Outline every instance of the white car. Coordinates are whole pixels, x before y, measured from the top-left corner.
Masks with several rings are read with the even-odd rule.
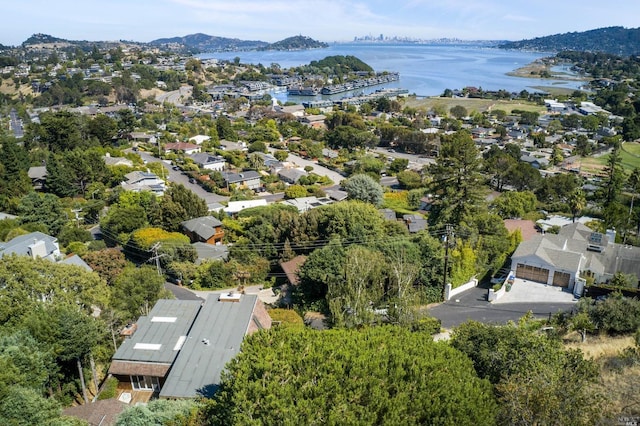
[[[511,271],[507,269],[500,269],[491,279],[491,284],[499,284],[504,283],[511,274]]]

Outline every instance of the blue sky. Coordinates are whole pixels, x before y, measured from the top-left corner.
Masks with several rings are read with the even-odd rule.
[[[326,42],[352,40],[354,36],[378,35],[420,38],[502,39],[517,40],[567,32],[582,31],[608,26],[640,27],[640,2],[636,0],[617,0],[613,2],[598,0],[389,0],[104,0],[4,0],[1,7],[0,44],[18,45],[34,33],[43,33],[70,40],[131,40],[145,42],[164,37],[181,36],[198,32],[216,36],[272,42],[294,35],[302,34]]]

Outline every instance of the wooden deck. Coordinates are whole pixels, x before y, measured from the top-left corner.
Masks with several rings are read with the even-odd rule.
[[[123,402],[127,402],[128,397],[124,396],[123,398],[123,394],[128,393],[130,394],[130,399],[128,403],[129,405],[134,406],[140,404],[147,404],[150,400],[158,398],[159,392],[150,391],[144,390],[133,390],[129,384],[124,384],[120,383],[117,390],[116,399],[117,399]]]

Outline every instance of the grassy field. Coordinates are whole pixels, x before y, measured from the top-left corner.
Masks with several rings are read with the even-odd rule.
[[[598,390],[610,400],[607,407],[614,419],[621,415],[628,416],[640,416],[640,400],[638,396],[640,392],[640,365],[635,365],[621,357],[623,349],[634,347],[634,340],[632,336],[616,337],[590,337],[585,343],[581,343],[577,333],[571,333],[565,341],[565,346],[569,349],[579,349],[584,353],[585,357],[593,359],[600,365],[601,371]]]
[[[628,142],[623,144],[623,148],[621,152],[621,163],[625,171],[629,173],[635,168],[640,168],[640,143],[634,142]],[[607,162],[609,159],[609,155],[605,155],[597,158],[591,157],[582,159],[581,166],[581,171],[584,172],[596,174],[603,171],[606,167]]]
[[[519,101],[493,100],[487,99],[465,98],[447,98],[441,97],[415,98],[406,98],[405,105],[414,108],[423,108],[427,110],[434,108],[440,108],[448,111],[453,107],[457,105],[465,107],[470,113],[474,111],[481,112],[495,110],[502,110],[509,114],[514,110],[521,110],[537,112],[541,113],[546,111],[546,107],[530,103]]]

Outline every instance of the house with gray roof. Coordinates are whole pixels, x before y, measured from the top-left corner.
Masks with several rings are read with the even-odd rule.
[[[613,277],[616,272],[632,274],[640,278],[640,248],[623,245],[614,243],[615,235],[611,230],[606,234],[596,232],[581,223],[577,222],[562,227],[558,234],[549,234],[539,235],[521,243],[512,256],[512,267],[517,278],[573,289],[577,278],[584,273],[588,273],[594,277],[597,283],[605,282]]]
[[[189,156],[201,169],[221,171],[225,170],[226,163],[225,159],[221,156],[215,155],[208,153],[197,153]]]
[[[196,250],[196,259],[194,263],[197,265],[199,265],[204,262],[215,260],[227,260],[229,252],[228,246],[220,244],[221,245],[213,245],[201,242],[195,242],[190,245]]]
[[[158,391],[164,383],[171,367],[187,339],[189,331],[201,307],[201,301],[193,300],[163,300],[158,300],[148,315],[140,317],[136,324],[135,330],[132,336],[124,340],[114,355],[108,372],[115,376],[121,384],[129,384],[131,391],[142,390]]]
[[[261,329],[271,327],[271,320],[263,304],[256,295],[247,295],[236,293],[211,294],[205,302],[194,300],[159,300],[147,316],[140,317],[131,337],[125,339],[113,357],[109,372],[120,381],[119,388],[132,392],[143,391],[152,391],[161,398],[172,399],[211,396],[219,386],[221,373],[226,365],[239,351],[244,337]]]
[[[163,195],[165,190],[165,182],[155,174],[147,171],[134,171],[125,175],[125,181],[121,182],[123,189],[135,192],[148,191],[155,193],[157,195]]]
[[[0,242],[0,256],[11,255],[28,256],[34,258],[41,258],[49,260],[56,261],[61,257],[61,254],[57,238],[51,236],[40,232],[34,232],[27,234],[18,236],[7,242]]]
[[[300,169],[292,168],[287,168],[279,171],[278,176],[283,182],[291,184],[295,184],[299,181],[301,177],[309,175],[306,171]]]
[[[225,185],[235,185],[241,187],[245,187],[249,189],[256,189],[261,186],[260,175],[257,171],[249,170],[238,173],[231,173],[223,172],[222,175],[225,181]]]
[[[221,244],[224,234],[222,227],[222,222],[212,216],[204,216],[181,222],[180,226],[186,235],[190,238],[192,242],[201,242],[214,245]]]

